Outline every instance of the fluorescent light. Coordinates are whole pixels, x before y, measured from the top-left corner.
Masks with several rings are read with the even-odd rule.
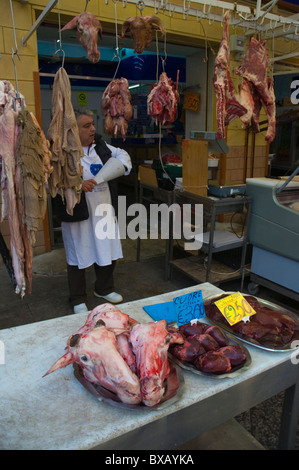
[[[142,86],[139,84],[134,84],[136,85],[132,85],[127,88],[130,89],[136,88]]]

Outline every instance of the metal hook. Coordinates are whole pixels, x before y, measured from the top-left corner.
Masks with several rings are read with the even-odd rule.
[[[86,3],[84,11],[86,11],[88,4],[90,0],[86,0]]]
[[[186,0],[184,0],[183,7],[183,19],[187,19],[188,17],[190,8],[191,0],[188,0],[188,5],[186,8]]]
[[[283,23],[283,32],[288,32],[290,30],[291,26],[292,23],[290,23],[288,24],[288,28],[286,28],[287,23]]]
[[[208,16],[211,10],[211,4],[207,5],[208,4],[204,4],[203,7],[203,13],[205,16],[206,17]],[[206,11],[206,6],[208,7]]]
[[[61,47],[55,51],[53,55],[53,56],[59,53],[60,52],[62,52],[63,56],[62,60],[62,64],[61,67],[64,68],[65,56],[65,52]]]
[[[171,4],[168,4],[169,16],[173,17],[174,16],[175,8],[176,7],[173,3],[172,7]]]
[[[202,14],[197,8],[196,13],[196,20],[197,22],[201,22],[202,18]]]
[[[145,5],[144,1],[142,0],[138,0],[137,3],[137,5],[136,5],[139,10],[140,10],[140,14],[142,15],[142,10],[144,9]]]

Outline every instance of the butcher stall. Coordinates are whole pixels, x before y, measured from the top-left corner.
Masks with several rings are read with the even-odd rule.
[[[0,411],[1,415],[0,442],[3,449],[69,450],[82,449],[123,450],[152,449],[172,449],[219,425],[285,389],[286,398],[280,425],[281,429],[279,447],[285,449],[294,447],[298,414],[298,369],[292,361],[294,350],[275,351],[248,343],[246,347],[246,366],[234,372],[231,376],[199,374],[181,367],[178,373],[179,386],[177,394],[158,406],[126,405],[98,395],[94,388],[78,375],[72,365],[58,369],[66,357],[65,349],[67,338],[81,327],[84,320],[81,313],[2,330],[0,336],[1,344],[5,344],[5,364],[1,365],[1,377],[0,390],[1,396]],[[205,283],[165,294],[121,304],[121,311],[140,324],[147,323],[153,320],[145,310],[160,304],[168,305],[173,299],[191,294],[193,298],[199,290],[204,301],[227,293],[209,283]],[[56,371],[45,376],[46,372],[55,362]],[[88,360],[82,354],[81,363]]]
[[[250,278],[251,278],[248,288],[251,293],[257,294],[259,285],[267,286],[292,298],[299,300],[299,254],[298,250],[299,242],[299,181],[295,179],[298,169],[289,178],[280,180],[271,178],[247,178],[246,193],[252,197],[252,205],[251,222],[249,232],[249,241],[253,246]]]

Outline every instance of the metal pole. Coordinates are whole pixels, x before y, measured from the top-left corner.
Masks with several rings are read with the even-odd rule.
[[[45,8],[41,14],[35,22],[32,27],[27,34],[23,37],[22,38],[22,46],[26,46],[28,40],[42,22],[48,14],[53,8],[56,4],[57,4],[58,0],[50,0],[48,4]]]

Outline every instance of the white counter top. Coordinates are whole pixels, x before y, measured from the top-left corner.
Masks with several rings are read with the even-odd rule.
[[[189,406],[214,394],[218,394],[236,384],[252,377],[290,359],[290,353],[275,353],[248,346],[252,359],[252,366],[238,377],[221,380],[203,377],[184,371],[185,384],[182,399],[161,411],[141,410],[124,410],[99,401],[85,390],[83,386],[74,378],[72,365],[43,378],[41,377],[64,352],[68,337],[84,324],[87,317],[77,314],[8,329],[0,330],[0,339],[5,345],[5,364],[0,364],[0,449],[88,449],[104,444],[114,438]],[[173,297],[202,289],[203,298],[224,292],[208,283],[199,285],[173,292],[119,305],[119,309],[142,323],[153,320],[145,313],[142,306],[171,301]]]

